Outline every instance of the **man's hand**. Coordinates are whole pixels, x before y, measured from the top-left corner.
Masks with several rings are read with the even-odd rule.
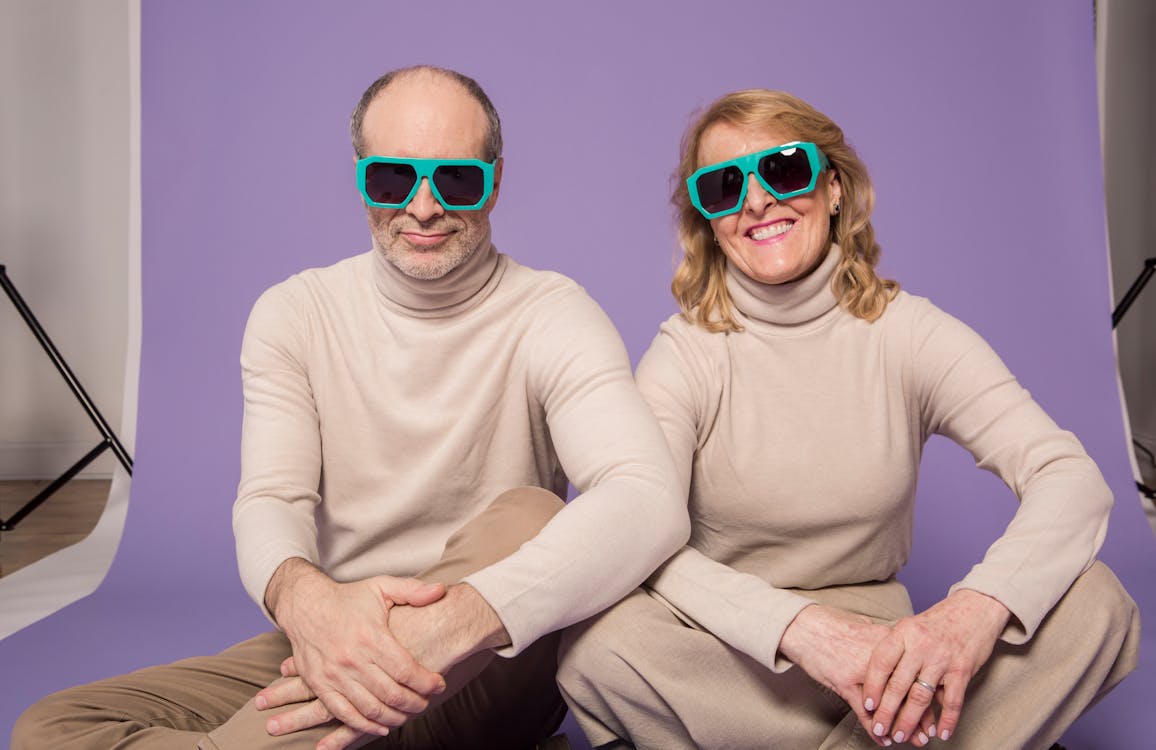
[[[880,642],[889,635],[891,629],[866,617],[834,608],[814,604],[804,608],[786,629],[780,642],[780,652],[808,674],[811,678],[835,692],[851,707],[861,723],[878,745],[889,746],[892,740],[872,733],[874,723],[870,711],[866,709],[863,690],[869,658]],[[922,721],[925,732],[930,729],[935,718],[929,709]],[[927,744],[917,736],[915,740],[917,745]]]
[[[916,724],[936,699],[942,707],[939,723],[939,739],[948,740],[958,723],[968,682],[989,658],[996,642],[1010,618],[1010,611],[997,600],[972,590],[960,589],[924,612],[898,621],[878,644],[871,655],[863,688],[865,707],[874,708],[874,722],[871,729],[874,736],[889,736],[899,743],[910,739]]]
[[[474,589],[463,583],[450,589],[445,597],[430,605],[395,606],[387,612],[388,629],[399,644],[425,667],[443,672],[475,653],[509,644],[509,637],[496,614]],[[271,734],[283,734],[321,725],[336,717],[310,688],[300,674],[297,659],[290,656],[282,665],[282,674],[287,678],[261,691],[259,708],[274,708],[294,703],[310,702],[271,718],[267,726]],[[319,750],[341,750],[368,733],[383,734],[383,732],[368,732],[346,722],[324,738],[318,745]]]
[[[428,706],[428,697],[445,689],[443,677],[423,667],[395,638],[388,627],[389,611],[395,605],[425,606],[439,600],[446,592],[441,584],[425,584],[417,580],[382,576],[340,585],[302,559],[296,558],[284,562],[277,570],[266,592],[266,603],[292,643],[294,668],[310,692],[318,698],[326,716],[310,726],[335,718],[358,732],[382,736]],[[259,692],[255,700],[258,709],[283,704],[290,689],[281,683]],[[267,726],[271,734],[284,734],[304,727],[284,724],[275,716]]]
[[[389,624],[395,636],[421,664],[442,674],[468,657],[484,650],[503,647],[510,644],[510,636],[496,613],[482,597],[469,584],[457,584],[449,589],[444,598],[429,606],[399,606],[390,611]]]

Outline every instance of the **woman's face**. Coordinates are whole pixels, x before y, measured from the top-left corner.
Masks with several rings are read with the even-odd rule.
[[[765,190],[753,174],[747,175],[747,191],[741,211],[709,221],[720,246],[730,261],[752,279],[765,284],[782,284],[804,277],[820,264],[830,241],[830,218],[841,196],[841,188],[832,168],[821,173],[813,192],[780,201]],[[701,138],[697,168],[772,148],[795,140],[773,130],[751,130],[721,122],[710,126]]]

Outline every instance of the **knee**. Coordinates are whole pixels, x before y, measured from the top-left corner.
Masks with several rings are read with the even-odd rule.
[[[620,692],[630,683],[640,678],[644,639],[639,637],[638,626],[630,614],[631,599],[638,593],[600,615],[567,628],[562,634],[559,645],[557,681],[564,694],[573,696],[585,693],[591,690]]]
[[[1079,617],[1093,627],[1108,633],[1116,633],[1123,639],[1133,628],[1138,630],[1139,616],[1137,605],[1111,570],[1098,560],[1075,581],[1061,602],[1061,606],[1078,611]]]
[[[515,552],[523,543],[536,536],[550,520],[564,505],[562,500],[547,490],[536,487],[519,487],[502,493],[489,506],[450,536],[446,543],[443,557],[454,557],[463,550],[485,550],[485,563],[490,564]]]
[[[68,690],[47,696],[25,710],[17,719],[13,727],[11,739],[11,750],[36,750],[49,747],[58,748],[68,746],[62,744],[59,729],[62,720],[75,720],[82,708],[68,699]]]
[[[594,628],[595,620],[589,620],[572,625],[563,631],[559,642],[558,657],[557,681],[564,693],[570,693],[580,685],[588,682],[589,675],[599,672],[598,664],[610,658],[606,643],[599,637],[598,631]]]
[[[1069,660],[1113,664],[1112,672],[1122,676],[1132,671],[1138,662],[1140,616],[1136,604],[1112,571],[1104,564],[1098,561],[1074,581],[1070,588],[1044,620],[1032,640],[1033,644],[1045,642],[1055,643],[1057,648],[1061,648]]]
[[[539,487],[527,486],[508,490],[497,497],[485,512],[500,515],[502,522],[502,526],[509,530],[510,536],[525,539],[533,538],[566,504],[557,496],[548,490]]]
[[[526,542],[535,537],[550,520],[564,505],[563,501],[547,490],[535,487],[522,487],[502,493],[478,514],[448,537],[439,563],[419,574],[422,579],[431,582],[454,583],[473,573],[508,557],[515,552]]]
[[[1097,561],[1075,581],[1060,604],[1074,612],[1089,639],[1098,638],[1105,649],[1116,648],[1120,654],[1120,659],[1129,672],[1134,668],[1138,659],[1140,620],[1139,610],[1135,602],[1112,571],[1101,562]]]

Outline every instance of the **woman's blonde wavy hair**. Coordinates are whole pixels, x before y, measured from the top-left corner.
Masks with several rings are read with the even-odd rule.
[[[846,143],[842,130],[829,118],[800,99],[781,91],[750,89],[727,94],[710,105],[689,128],[682,142],[682,156],[671,202],[676,207],[679,241],[684,253],[673,278],[672,291],[686,319],[713,332],[743,330],[735,318],[726,285],[726,256],[715,242],[709,221],[691,204],[685,179],[699,168],[699,153],[704,133],[713,125],[721,122],[745,129],[772,130],[790,139],[815,143],[825,153],[841,184],[840,212],[831,218],[831,236],[843,254],[832,280],[832,287],[839,304],[856,317],[872,322],[880,316],[899,290],[898,282],[878,277],[874,270],[881,253],[870,220],[876,197],[865,166],[851,146]]]

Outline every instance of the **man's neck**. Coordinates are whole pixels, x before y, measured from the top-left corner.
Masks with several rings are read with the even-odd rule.
[[[389,304],[421,317],[437,317],[448,314],[453,314],[463,307],[470,307],[479,295],[485,295],[500,272],[500,258],[492,244],[487,244],[473,252],[463,263],[437,279],[420,279],[409,276],[386,259],[380,249],[374,251],[374,281],[378,291]]]

